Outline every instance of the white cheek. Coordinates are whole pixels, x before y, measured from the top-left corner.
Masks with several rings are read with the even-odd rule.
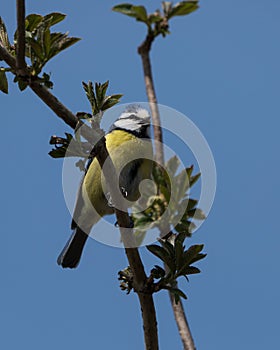
[[[137,130],[139,127],[139,125],[138,124],[134,122],[129,120],[130,119],[118,119],[114,124],[116,127],[125,129],[135,131],[133,130]]]

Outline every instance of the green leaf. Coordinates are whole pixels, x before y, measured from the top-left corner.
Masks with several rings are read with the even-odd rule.
[[[167,17],[169,19],[175,16],[182,16],[187,15],[196,10],[199,8],[198,4],[198,1],[182,1],[173,6],[173,7],[170,11]]]
[[[144,227],[148,228],[147,225],[148,227],[150,223],[153,222],[152,218],[148,216],[144,216],[144,214],[141,218],[134,220],[134,227],[137,228],[144,228]]]
[[[97,103],[95,95],[93,88],[93,85],[91,81],[89,81],[87,85],[85,82],[82,82],[83,87],[86,93],[86,95],[89,101],[93,111],[93,114],[95,114],[95,110],[97,109]]]
[[[80,38],[72,37],[67,37],[68,34],[54,33],[52,34],[51,35],[51,48],[50,53],[48,59],[49,59],[53,57],[64,50],[73,45],[79,41],[80,41]],[[56,35],[52,37],[53,34],[55,34]]]
[[[185,169],[184,169],[175,177],[174,181],[175,179],[173,186],[175,185],[175,188],[176,198],[178,201],[182,198],[185,197],[186,192],[190,186],[189,179],[188,175]]]
[[[160,259],[164,262],[165,262],[166,258],[169,258],[169,256],[166,250],[160,246],[153,244],[145,247],[149,250],[149,251]]]
[[[197,208],[196,209],[192,209],[187,212],[188,217],[193,217],[194,219],[201,220],[205,220],[206,218],[205,214],[204,213],[201,209]]]
[[[40,79],[46,88],[47,87],[48,89],[52,89],[53,87],[53,83],[50,79],[50,75],[46,73],[43,73],[43,77],[41,78]]]
[[[171,193],[168,187],[166,186],[164,186],[160,184],[159,186],[160,194],[161,192],[164,196],[167,202],[169,202]]]
[[[120,98],[124,95],[121,94],[117,94],[109,96],[106,96],[106,92],[108,87],[109,81],[106,82],[102,84],[98,83],[95,83],[95,92],[93,86],[93,85],[91,81],[87,84],[84,81],[82,84],[92,108],[92,112],[93,116],[97,116],[98,113],[102,112],[118,103]],[[102,115],[101,113],[100,117],[100,119]]]
[[[175,258],[175,250],[173,245],[167,240],[162,239],[161,241],[160,239],[160,243],[165,249],[172,258]]]
[[[101,89],[101,84],[96,82],[95,84],[95,88],[96,98],[98,106],[99,107],[101,106],[103,101]]]
[[[162,3],[162,9],[164,14],[168,19],[168,16],[169,14],[172,9],[172,2],[164,1]]]
[[[207,254],[199,253],[190,261],[190,265],[193,264],[193,263],[203,259],[207,256]]]
[[[108,96],[106,97],[104,102],[102,106],[102,111],[104,111],[110,108],[118,103],[119,103],[119,99],[124,95],[121,94],[117,94],[119,95],[114,95]]]
[[[168,173],[171,177],[175,175],[176,171],[177,171],[180,164],[180,162],[177,156],[176,155],[172,157],[166,162],[166,169]]]
[[[0,91],[2,91],[4,93],[8,94],[8,82],[5,71],[2,69],[0,69]]]
[[[198,267],[190,266],[185,266],[182,270],[180,275],[184,275],[185,276],[193,274],[197,274],[201,272],[200,269],[196,268]]]
[[[10,45],[6,28],[5,24],[0,16],[0,41],[5,48],[9,51],[10,51]]]
[[[88,144],[89,143],[81,143],[79,139],[75,139],[71,134],[65,132],[66,138],[59,137],[55,136],[52,136],[49,142],[51,145],[55,145],[55,149],[51,150],[48,154],[54,158],[75,157],[79,157],[88,158],[89,153]],[[71,144],[69,148],[69,146],[70,142]]]
[[[192,164],[189,168],[186,168],[186,172],[187,172],[189,178],[190,178],[193,171],[194,167]]]
[[[42,69],[42,68],[51,58],[80,40],[79,38],[72,37],[68,37],[68,33],[50,33],[50,27],[62,21],[66,16],[63,14],[54,12],[43,17],[36,14],[32,14],[26,17],[26,56],[31,59],[32,67],[32,74],[38,75]],[[17,33],[15,33],[15,41],[17,38]],[[50,84],[47,81],[46,86]]]
[[[197,182],[201,175],[200,173],[199,173],[195,175],[190,177],[190,187],[191,187]]]
[[[155,266],[151,271],[152,276],[156,279],[163,278],[165,275],[165,270],[161,267],[157,265],[155,265]]]
[[[174,228],[178,234],[183,234],[187,236],[190,236],[189,227],[189,223],[188,223],[181,222],[177,224]]]
[[[181,290],[177,288],[174,288],[173,290],[175,295],[176,294],[181,297],[185,299],[187,299],[187,297],[185,293]]]
[[[124,95],[122,94],[115,94],[107,97],[110,97],[112,99],[116,99],[114,100],[118,99],[118,100]]]
[[[64,33],[57,32],[53,32],[52,34],[51,32],[51,46],[57,46],[58,48],[59,42],[64,38],[68,36]]]
[[[202,245],[204,244],[196,244],[192,246],[189,249],[184,252],[184,265],[189,265],[198,254],[199,253],[201,252],[204,246]]]
[[[176,244],[180,244],[182,246],[184,241],[186,237],[187,236],[183,233],[178,233],[180,234],[176,235],[175,240],[175,246],[176,248]]]
[[[33,38],[28,38],[27,42],[30,46],[37,58],[42,62],[44,58],[44,55],[43,50],[41,46],[38,41],[37,41]]]
[[[157,164],[155,162],[152,171],[152,175],[155,182],[157,186],[161,185],[165,186],[166,184],[166,182],[164,178],[164,174],[163,169]]]
[[[48,59],[51,48],[51,39],[50,30],[47,28],[44,32],[43,40],[44,50],[44,55],[45,59]]]
[[[134,10],[133,9],[134,6],[132,4],[125,3],[117,5],[112,8],[113,11],[121,13],[125,15],[132,16],[130,17],[135,17],[136,15]]]
[[[106,81],[106,82],[101,85],[101,96],[102,100],[104,100],[106,96],[106,94],[109,84],[109,80]]]
[[[183,243],[185,236],[186,238],[185,234],[181,233],[177,235],[175,239],[175,257],[177,271],[182,265],[183,263],[183,258],[184,248]]]
[[[43,20],[43,16],[42,16],[38,14],[31,14],[26,17],[25,22],[26,31],[32,32],[40,25]]]
[[[28,84],[28,83],[20,79],[18,81],[18,86],[21,92],[22,91],[23,91],[27,88]]]
[[[52,26],[64,20],[66,16],[66,15],[61,13],[55,12],[48,14],[45,16],[44,17],[44,21],[49,21],[49,26]]]
[[[198,200],[193,199],[189,198],[188,201],[187,207],[187,211],[194,208],[197,204],[198,202]]]
[[[160,14],[150,14],[148,17],[148,21],[150,24],[155,23],[161,22],[162,20],[162,16],[161,18]]]
[[[60,44],[60,52],[73,45],[82,39],[75,37],[68,37],[64,39]]]
[[[185,215],[188,203],[189,203],[189,199],[187,198],[186,198],[182,200],[177,204],[176,208],[178,212],[177,216],[176,214],[176,219],[179,220],[181,220]],[[181,193],[180,197],[182,195]]]
[[[147,13],[147,12],[144,6],[133,6],[133,9],[136,15],[136,19],[139,21],[141,21],[147,23],[148,18]]]
[[[148,23],[148,17],[147,12],[144,6],[135,6],[131,4],[125,3],[123,4],[117,5],[112,8],[113,11],[121,13],[128,16],[136,18],[136,20],[146,23]]]
[[[187,297],[185,293],[181,290],[177,288],[166,286],[164,286],[163,289],[166,289],[170,291],[174,296],[174,297],[176,304],[179,302],[180,298],[181,297],[185,299],[187,299]]]
[[[149,250],[149,251],[160,259],[164,262],[165,262],[168,267],[172,273],[175,273],[176,267],[174,259],[171,257],[165,249],[157,245],[149,245],[145,247]]]
[[[48,154],[53,158],[64,158],[65,156],[66,150],[61,148],[57,148],[59,149],[54,149],[49,152]]]
[[[76,115],[76,117],[80,120],[86,119],[87,120],[92,118],[92,115],[90,113],[84,112],[77,112]]]

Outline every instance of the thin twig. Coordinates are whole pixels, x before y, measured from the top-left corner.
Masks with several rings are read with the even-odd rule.
[[[24,75],[25,67],[26,69],[25,54],[25,1],[23,0],[17,0],[17,39],[16,52],[16,56],[17,70],[18,68],[19,75]]]
[[[151,47],[155,37],[152,33],[148,33],[145,40],[138,48],[138,52],[141,57],[145,80],[146,91],[151,110],[152,116],[155,142],[155,158],[158,163],[163,165],[164,161],[163,138],[159,112],[157,102],[155,89],[152,72],[150,57],[150,53]],[[193,340],[187,320],[186,316],[181,300],[176,304],[174,299],[174,295],[169,292],[172,307],[174,315],[184,348],[184,350],[195,350],[195,346]],[[166,233],[171,230],[166,226],[160,229],[160,233],[161,237],[166,236]]]
[[[145,344],[147,350],[158,350],[158,341],[156,315],[152,293],[146,293],[145,288],[147,277],[137,248],[126,248],[125,250],[131,270],[133,274],[133,285],[139,299],[142,314]],[[34,79],[25,68],[23,72],[27,79],[28,84],[38,97],[59,117],[68,125],[74,129],[78,126],[79,119],[70,111],[46,88]],[[108,185],[112,200],[116,207],[120,207],[118,198],[114,184],[118,183],[111,180],[117,178],[115,169],[106,147],[106,142],[104,136],[99,143],[98,152],[96,152],[96,157],[100,164],[101,168],[106,160],[106,166],[104,169],[104,176]],[[130,219],[127,212],[116,209],[115,211],[122,238],[124,243],[128,232],[123,230],[123,227],[129,227],[130,223]],[[4,60],[12,69],[14,74],[19,74],[16,59],[0,44],[0,59]],[[83,127],[83,130],[89,130]],[[87,137],[83,132],[83,136]]]
[[[195,345],[190,330],[186,316],[182,303],[180,299],[176,305],[174,294],[170,293],[169,294],[169,295],[174,315],[177,325],[181,340],[183,344],[184,350],[196,350]]]
[[[8,52],[0,41],[0,59],[5,61],[15,72],[17,68],[16,62],[16,59]]]
[[[159,164],[163,165],[164,163],[163,141],[161,124],[160,117],[154,85],[151,66],[149,54],[154,37],[150,33],[146,38],[144,42],[138,47],[138,52],[142,59],[142,63],[144,74],[146,90],[147,95],[151,110],[153,124],[154,136],[155,140],[158,141],[155,145],[155,159]]]
[[[68,125],[72,128],[75,129],[77,125],[78,121],[77,117],[58,100],[48,89],[37,82],[33,82],[31,81],[29,85],[30,87],[35,93],[49,108],[53,110],[55,114],[59,117]]]
[[[29,75],[26,67],[24,70],[20,70],[22,75],[24,76],[28,83],[30,87],[40,99],[52,109],[55,114],[59,117],[67,124],[72,128],[75,129],[77,125],[78,121],[77,117],[60,102],[47,88],[43,86],[38,82],[36,82],[36,78]],[[0,58],[6,62],[12,69],[14,74],[20,74],[19,70],[17,67],[17,60],[0,44]]]

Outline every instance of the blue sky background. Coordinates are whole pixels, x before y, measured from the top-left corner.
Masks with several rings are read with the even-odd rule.
[[[215,202],[209,217],[189,243],[204,243],[208,258],[199,264],[203,274],[190,277],[190,284],[182,284],[189,298],[184,304],[198,350],[276,349],[279,344],[279,300],[280,288],[278,259],[280,243],[279,228],[279,131],[280,127],[279,88],[280,75],[279,22],[280,2],[272,0],[268,3],[260,0],[234,1],[214,0],[210,2],[202,1],[200,10],[189,16],[174,19],[171,26],[172,35],[165,39],[159,38],[153,47],[152,60],[159,102],[179,110],[193,120],[206,137],[215,157],[218,176],[218,184]],[[1,330],[0,347],[7,350],[26,349],[143,349],[143,338],[139,307],[136,295],[126,295],[118,288],[117,271],[128,265],[123,251],[90,240],[78,270],[65,271],[56,265],[56,258],[69,235],[70,215],[64,203],[61,181],[62,161],[49,158],[49,137],[54,134],[60,135],[69,130],[31,91],[20,92],[11,83],[9,95],[0,94],[1,118],[1,243],[0,326]],[[59,11],[68,14],[66,21],[57,26],[57,30],[67,31],[83,40],[57,57],[47,67],[55,83],[54,94],[74,112],[89,109],[81,85],[82,80],[104,81],[110,79],[111,93],[124,93],[123,102],[146,101],[141,65],[135,49],[144,37],[144,26],[127,17],[111,12],[113,1],[65,0],[49,2],[27,1],[27,13],[45,13]],[[158,315],[160,346],[162,350],[181,349],[181,343],[177,332],[167,294],[162,292],[154,296]],[[15,27],[15,1],[3,1],[0,12],[11,35]],[[157,261],[144,250],[140,250],[148,271]],[[158,1],[143,1],[151,11],[160,6]]]

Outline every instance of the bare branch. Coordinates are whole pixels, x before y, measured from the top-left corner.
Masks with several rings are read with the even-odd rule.
[[[55,114],[59,117],[68,125],[72,128],[75,129],[77,125],[78,121],[77,117],[60,102],[47,88],[43,86],[39,83],[31,81],[29,85],[30,87],[41,100],[53,110]]]
[[[155,159],[158,163],[163,165],[164,161],[163,142],[161,125],[159,112],[158,108],[156,94],[153,79],[150,60],[150,56],[149,54],[154,37],[152,34],[148,34],[145,40],[138,48],[138,52],[141,57],[144,74],[146,90],[147,95],[151,110],[153,123],[154,135],[156,141],[159,141],[155,145]]]
[[[17,0],[17,36],[16,55],[16,59],[17,67],[19,74],[20,75],[24,75],[24,71],[26,67],[25,56],[25,1],[23,0]]]
[[[181,299],[179,300],[178,304],[176,304],[174,296],[171,292],[169,295],[174,315],[177,325],[180,336],[183,344],[184,350],[194,350],[196,349],[194,343],[190,330],[186,316],[184,310]]]
[[[142,313],[143,325],[145,340],[146,350],[159,350],[158,343],[157,327],[156,314],[152,294],[137,293],[140,301],[141,309]]]
[[[78,121],[77,117],[60,102],[47,88],[43,86],[38,82],[36,82],[36,77],[30,76],[30,75],[26,67],[22,70],[18,69],[16,59],[0,44],[0,58],[6,62],[13,70],[16,75],[20,73],[20,75],[24,76],[31,89],[35,92],[35,94],[53,110],[55,114],[61,118],[64,122],[74,129],[76,128]]]
[[[138,48],[138,52],[141,57],[144,74],[146,91],[152,114],[155,141],[159,141],[155,145],[155,157],[156,161],[160,164],[164,164],[163,138],[159,112],[157,102],[155,89],[154,85],[152,72],[150,58],[150,52],[152,44],[156,36],[151,32],[147,34],[147,35],[144,41]],[[173,311],[181,339],[185,350],[195,350],[195,348],[193,340],[182,303],[181,299],[177,305],[174,299],[174,295],[169,292],[169,294]],[[165,226],[161,228],[161,237],[163,237],[167,234],[165,233],[170,231],[170,227]]]
[[[0,41],[0,59],[5,61],[13,70],[16,70],[17,68],[16,64],[16,60],[5,48]]]

